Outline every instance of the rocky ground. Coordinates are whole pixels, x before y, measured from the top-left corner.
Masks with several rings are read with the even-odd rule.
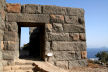
[[[86,67],[83,67],[79,68],[74,68],[68,71],[71,72],[108,72],[108,68],[106,67],[96,68]]]

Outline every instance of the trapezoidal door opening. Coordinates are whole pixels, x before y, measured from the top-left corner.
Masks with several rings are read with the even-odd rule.
[[[22,59],[31,59],[40,60],[44,60],[45,52],[45,24],[41,23],[28,23],[22,22],[24,23],[19,22],[21,23],[18,23],[19,28],[18,29],[19,33],[19,37],[20,41],[19,39],[19,44],[21,44],[21,27],[29,27],[29,42],[23,45],[25,46],[22,47],[18,46],[20,47],[19,50],[19,58]]]

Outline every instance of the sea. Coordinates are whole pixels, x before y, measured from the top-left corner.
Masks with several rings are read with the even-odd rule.
[[[96,56],[95,55],[99,52],[104,51],[108,52],[108,48],[87,48],[87,55],[88,59],[92,58],[96,58]]]

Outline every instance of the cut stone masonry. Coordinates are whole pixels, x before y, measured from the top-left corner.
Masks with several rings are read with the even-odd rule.
[[[46,55],[49,53],[53,53],[53,56],[50,57],[48,62],[53,64],[56,66],[68,69],[70,69],[73,67],[81,66],[85,66],[87,65],[87,61],[86,42],[85,27],[84,14],[84,10],[80,8],[73,8],[63,7],[44,5],[37,5],[27,4],[23,5],[17,4],[5,4],[4,0],[0,0],[0,61],[3,61],[2,63],[0,62],[0,72],[2,72],[2,66],[7,66],[10,61],[15,61],[13,60],[19,59],[19,44],[20,40],[19,35],[20,35],[19,31],[19,27],[23,26],[27,26],[30,27],[30,35],[36,27],[32,27],[35,26],[40,26],[41,28],[40,22],[45,29],[45,42],[44,42],[45,44],[42,50],[42,60],[43,58],[45,62],[47,59]],[[6,63],[7,61],[7,65]],[[11,63],[10,64],[11,66]]]

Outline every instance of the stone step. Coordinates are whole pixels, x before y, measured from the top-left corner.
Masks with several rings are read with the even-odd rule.
[[[34,67],[31,65],[17,65],[13,66],[6,66],[2,69],[5,71],[12,70],[32,70]]]
[[[2,71],[5,72],[35,72],[32,70],[10,70],[8,71]]]

